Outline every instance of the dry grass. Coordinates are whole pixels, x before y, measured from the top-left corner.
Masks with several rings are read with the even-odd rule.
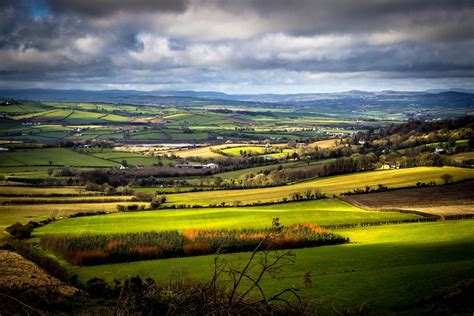
[[[470,151],[472,152],[466,152],[460,153],[450,156],[448,156],[456,161],[461,162],[461,161],[474,160],[474,151]]]
[[[204,158],[226,158],[226,157],[217,153],[212,152],[211,149],[216,150],[220,150],[225,148],[245,146],[249,144],[222,144],[224,145],[209,146],[186,150],[176,151],[170,152],[181,158],[199,157]]]
[[[317,141],[310,144],[308,145],[311,147],[318,147],[322,149],[324,149],[336,147],[336,139],[329,139],[327,140]]]
[[[34,196],[55,194],[56,195],[78,195],[86,193],[90,194],[93,192],[89,192],[82,188],[77,186],[61,187],[43,187],[21,186],[0,186],[0,195],[13,195],[11,194],[20,195],[29,195]]]
[[[5,288],[18,290],[34,288],[34,291],[40,292],[43,290],[51,291],[51,289],[55,290],[58,295],[67,296],[73,296],[77,291],[77,289],[65,284],[53,277],[49,275],[35,264],[12,251],[0,250],[0,270],[1,274],[0,281],[0,288]]]
[[[393,191],[346,196],[344,200],[357,206],[372,210],[384,210],[393,209],[410,210],[439,215],[449,215],[474,214],[474,181],[466,182],[436,187],[397,190]]]

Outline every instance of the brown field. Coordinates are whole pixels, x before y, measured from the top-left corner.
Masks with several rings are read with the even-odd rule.
[[[87,191],[83,188],[78,186],[60,187],[44,187],[22,186],[6,186],[2,185],[0,188],[0,195],[6,195],[31,196],[52,195],[50,194],[59,195],[71,195],[92,194],[96,194],[99,192],[93,192]]]
[[[371,210],[409,210],[422,212],[437,215],[449,215],[474,214],[474,181],[465,182],[442,186],[423,188],[404,189],[385,192],[371,193],[347,196],[342,199],[359,207]]]
[[[74,203],[100,203],[129,201],[133,201],[134,196],[66,196],[44,197],[40,196],[12,197],[6,197],[0,196],[0,205],[19,204],[51,204]]]
[[[474,160],[474,151],[470,151],[472,152],[467,152],[459,153],[454,155],[448,156],[456,161],[460,162],[465,161]]]
[[[1,273],[0,282],[0,288],[9,289],[34,291],[38,295],[47,290],[51,296],[51,291],[58,295],[69,296],[74,295],[77,291],[77,289],[65,284],[53,277],[49,275],[35,264],[14,252],[5,250],[0,250],[0,269]]]
[[[209,146],[196,148],[196,149],[181,150],[175,151],[177,150],[171,151],[169,152],[181,158],[202,157],[203,158],[222,158],[222,159],[226,158],[226,157],[217,153],[211,152],[211,148],[215,150],[219,150],[232,147],[245,146],[249,144],[223,144],[221,145]]]
[[[336,147],[336,139],[328,139],[330,140],[325,140],[313,142],[314,143],[309,144],[310,147],[318,147],[322,149],[331,148]]]

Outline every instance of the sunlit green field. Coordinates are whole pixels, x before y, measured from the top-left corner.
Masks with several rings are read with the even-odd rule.
[[[266,152],[266,148],[262,146],[244,146],[242,147],[236,147],[224,149],[223,148],[222,152],[228,155],[236,157],[240,156],[245,152],[249,155],[260,155],[265,153]]]
[[[310,288],[301,290],[304,296],[335,307],[352,306],[367,303],[371,311],[384,310],[384,314],[394,306],[406,306],[430,295],[435,291],[470,278],[474,278],[474,220],[389,225],[348,229],[336,231],[350,238],[352,243],[348,245],[293,250],[296,255],[295,265],[284,267],[281,279],[265,278],[263,282],[263,288],[268,295],[288,287],[301,287],[304,273],[310,271],[312,275],[312,284]],[[110,281],[139,274],[144,277],[152,277],[159,280],[188,276],[202,280],[210,279],[214,256],[157,260],[118,264],[83,267],[70,267],[70,271],[77,274],[82,281],[97,276],[102,277]],[[238,265],[243,265],[248,258],[249,253],[240,253],[220,256]]]
[[[136,204],[141,205],[146,205],[149,203],[137,202],[111,202],[107,203],[81,203],[75,204],[71,203],[65,204],[43,204],[21,205],[10,205],[0,206],[0,239],[7,234],[3,230],[8,226],[17,222],[26,223],[31,220],[41,220],[46,219],[53,215],[63,216],[64,215],[69,215],[80,212],[95,212],[100,211],[111,212],[115,212],[117,204],[124,205]]]
[[[60,234],[101,233],[105,234],[112,233],[159,231],[172,229],[183,230],[188,228],[205,229],[229,229],[264,228],[270,226],[273,218],[277,217],[288,226],[300,223],[315,223],[319,225],[332,225],[342,223],[350,223],[371,222],[415,219],[421,217],[411,214],[403,214],[395,212],[375,212],[365,211],[340,200],[328,199],[304,202],[300,202],[254,207],[226,208],[214,208],[171,210],[164,210],[137,212],[119,213],[102,216],[75,218],[52,223],[36,230],[36,234]]]
[[[438,185],[443,183],[440,176],[447,173],[453,176],[454,181],[458,181],[470,178],[474,178],[474,169],[450,167],[418,167],[416,168],[366,172],[321,178],[313,180],[285,186],[266,188],[234,190],[223,190],[218,193],[210,191],[186,193],[175,195],[169,195],[167,201],[174,204],[188,204],[207,205],[211,203],[222,203],[231,204],[237,201],[244,203],[276,201],[282,198],[288,198],[291,193],[296,192],[302,192],[307,189],[319,189],[320,191],[329,195],[351,191],[357,188],[364,189],[366,185],[375,188],[378,184],[382,184],[392,188],[414,186],[418,182],[426,182],[435,181]]]

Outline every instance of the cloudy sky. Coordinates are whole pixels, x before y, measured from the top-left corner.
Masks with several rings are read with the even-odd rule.
[[[325,92],[355,89],[368,90],[417,90],[452,87],[474,88],[474,0],[185,0],[0,0],[0,88],[27,88],[32,87],[98,89],[177,89],[210,90],[234,93],[258,93]]]

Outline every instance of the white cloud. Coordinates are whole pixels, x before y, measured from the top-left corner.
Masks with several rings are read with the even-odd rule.
[[[93,55],[97,55],[102,52],[106,44],[104,40],[103,40],[97,36],[91,35],[85,35],[87,36],[76,38],[74,41],[74,45],[81,53]]]

